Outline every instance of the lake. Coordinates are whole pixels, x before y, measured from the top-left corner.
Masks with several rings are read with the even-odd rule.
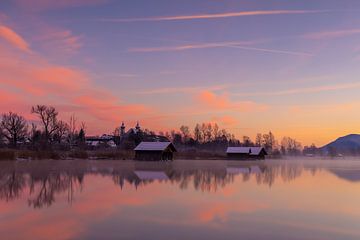
[[[296,159],[298,160],[270,160],[258,162],[206,161],[180,160],[172,162],[96,161],[75,160],[71,161],[36,161],[0,162],[0,239],[131,239],[274,239],[278,240],[301,239],[318,240],[345,239],[360,239],[360,161],[346,160]]]

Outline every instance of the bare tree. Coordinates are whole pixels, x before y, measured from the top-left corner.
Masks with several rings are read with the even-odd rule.
[[[213,131],[214,137],[215,140],[219,138],[220,137],[220,133],[218,124],[216,122],[213,127]]]
[[[206,142],[207,134],[207,125],[206,123],[202,123],[201,126],[200,131],[201,129],[202,141],[204,143]]]
[[[183,141],[185,143],[187,142],[190,137],[190,131],[188,126],[181,125],[183,126],[180,127],[180,131],[182,135]]]
[[[40,105],[36,105],[38,106],[33,106],[30,113],[37,114],[43,126],[46,141],[48,144],[51,140],[52,135],[57,131],[59,127],[57,118],[58,114],[58,113],[54,107],[50,106]]]
[[[252,147],[254,145],[250,138],[251,137],[246,136],[243,136],[243,146],[246,147]]]
[[[281,142],[281,147],[283,154],[288,153],[286,154],[293,155],[298,155],[300,154],[302,150],[302,146],[300,142],[299,142],[295,139],[293,139],[289,137],[284,137]]]
[[[69,132],[69,125],[65,122],[60,120],[59,122],[58,120],[57,127],[58,125],[57,129],[54,134],[55,135],[58,142],[58,143],[62,143],[61,142]]]
[[[208,123],[206,126],[206,131],[205,129],[206,133],[206,140],[207,142],[211,142],[213,134],[213,129],[211,123]]]
[[[80,126],[80,130],[81,128],[84,132],[86,134],[87,127],[85,122],[81,122]]]
[[[196,141],[199,142],[200,142],[202,138],[201,131],[201,126],[198,124],[197,123],[194,129],[194,136]]]
[[[264,134],[263,137],[263,145],[267,152],[268,151],[270,154],[275,147],[276,143],[275,137],[271,131],[267,134]]]
[[[261,147],[263,143],[263,137],[261,133],[258,133],[256,136],[255,145],[259,147]]]
[[[17,147],[17,143],[18,141],[23,139],[26,137],[28,128],[27,125],[25,118],[15,113],[10,112],[2,115],[2,119],[0,123],[4,137],[8,140],[13,147]]]
[[[71,146],[75,141],[77,137],[77,119],[75,115],[73,113],[70,117],[68,125],[68,130],[69,132],[68,137],[68,141],[70,145]]]
[[[77,124],[77,119],[75,115],[73,114],[72,116],[71,114],[68,125],[69,127],[69,131],[71,135],[75,135],[76,134]]]

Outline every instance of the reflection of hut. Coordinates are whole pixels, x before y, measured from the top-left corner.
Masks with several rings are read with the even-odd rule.
[[[234,160],[258,160],[265,159],[265,157],[267,154],[267,153],[264,148],[260,147],[228,147],[227,152],[226,150],[227,156],[228,158]]]
[[[228,167],[227,169],[226,167],[227,174],[249,174],[250,172],[250,168],[246,167],[248,168],[243,167],[245,168]]]
[[[134,149],[135,151],[135,160],[151,161],[162,160],[172,160],[173,158],[173,153],[176,152],[176,148],[174,146],[171,142],[142,142]]]
[[[250,172],[253,173],[257,174],[262,172],[259,166],[252,166],[251,165]]]
[[[169,179],[167,175],[163,172],[159,171],[135,171],[134,173],[140,178],[138,179],[145,180],[167,180]]]

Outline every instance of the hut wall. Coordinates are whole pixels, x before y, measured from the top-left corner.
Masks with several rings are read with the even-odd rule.
[[[261,160],[265,159],[265,155],[262,153],[259,154],[261,155],[252,155],[245,153],[228,153],[227,155],[228,159],[233,160]]]
[[[235,160],[244,160],[249,159],[249,154],[241,153],[228,153],[227,155],[228,159]]]
[[[135,154],[135,160],[144,161],[153,161],[168,160],[172,160],[173,158],[173,153],[170,151],[136,151]]]

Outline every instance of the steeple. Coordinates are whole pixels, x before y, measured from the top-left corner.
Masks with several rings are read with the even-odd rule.
[[[120,136],[123,136],[125,133],[125,125],[123,121],[120,128]]]
[[[138,132],[140,130],[140,126],[138,120],[135,128]]]

